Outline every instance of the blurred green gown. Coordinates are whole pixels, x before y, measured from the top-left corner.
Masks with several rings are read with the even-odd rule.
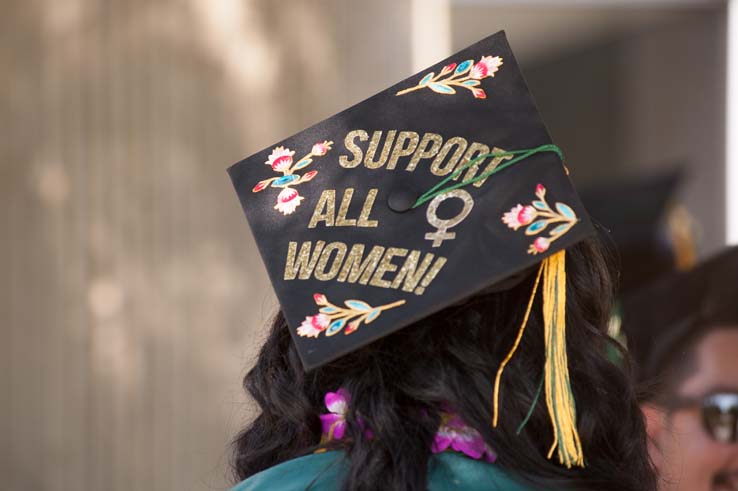
[[[254,475],[237,485],[232,491],[337,491],[340,487],[342,472],[347,468],[341,451],[332,451],[323,453],[309,455],[290,460]],[[535,491],[531,488],[514,480],[496,465],[472,459],[455,452],[444,452],[431,457],[429,468],[428,491]]]

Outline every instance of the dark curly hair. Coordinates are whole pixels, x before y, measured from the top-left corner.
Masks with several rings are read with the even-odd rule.
[[[321,435],[320,417],[324,394],[343,386],[353,396],[347,417],[347,438],[333,444],[346,452],[350,463],[342,490],[425,490],[431,444],[440,421],[440,412],[446,403],[479,432],[498,456],[496,464],[535,486],[571,490],[656,491],[656,478],[647,451],[645,428],[628,372],[608,361],[605,353],[610,339],[606,334],[614,287],[603,249],[593,238],[567,249],[567,342],[571,383],[577,406],[577,423],[587,466],[569,469],[546,457],[554,435],[544,401],[538,403],[522,433],[515,432],[533,402],[543,370],[544,347],[540,292],[537,297],[522,344],[504,372],[500,394],[501,417],[497,428],[491,427],[493,382],[497,370],[517,334],[533,284],[533,273],[508,290],[481,294],[439,312],[348,355],[308,373],[304,371],[283,315],[278,313],[256,363],[244,378],[244,386],[261,411],[234,442],[233,468],[238,481],[287,460],[308,454],[317,449]],[[357,423],[358,415],[374,432],[369,440]]]

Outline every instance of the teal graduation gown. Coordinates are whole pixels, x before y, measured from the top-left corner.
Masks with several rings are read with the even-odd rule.
[[[331,451],[317,454],[313,454],[290,460],[256,474],[237,485],[230,491],[338,491],[342,480],[342,476],[347,466],[343,452]],[[428,479],[428,491],[534,491],[534,489],[515,480],[497,465],[475,460],[455,452],[444,452],[432,456],[429,464]]]

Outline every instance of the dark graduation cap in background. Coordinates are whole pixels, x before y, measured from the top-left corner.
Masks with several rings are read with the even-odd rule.
[[[695,261],[694,240],[691,221],[685,209],[676,205],[675,194],[684,178],[680,170],[672,170],[644,178],[632,178],[608,182],[588,187],[580,191],[581,198],[593,221],[603,226],[616,249],[620,260],[620,270],[619,289],[622,294],[638,289],[666,274],[693,266]]]
[[[543,283],[557,281],[555,286],[565,289],[564,250],[594,232],[564,168],[559,150],[552,143],[502,31],[293,136],[272,145],[228,169],[306,370],[318,367],[540,263],[538,277]],[[567,465],[582,463],[570,393],[551,394],[563,406],[556,424],[560,460]],[[553,365],[552,385],[546,391],[568,388],[568,368]],[[564,310],[551,309],[548,323],[563,340]],[[547,359],[556,364],[556,351],[566,344],[547,345]],[[566,377],[565,384],[554,384],[555,376]]]
[[[623,304],[623,328],[628,338],[628,347],[636,361],[637,377],[640,382],[653,382],[660,376],[668,358],[680,354],[675,351],[683,342],[704,329],[724,325],[738,324],[738,302],[736,296],[738,281],[738,247],[732,247],[712,257],[689,270],[672,273],[647,286],[627,295]]]

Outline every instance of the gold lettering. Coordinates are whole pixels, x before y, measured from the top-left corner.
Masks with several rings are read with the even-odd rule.
[[[467,147],[467,140],[461,137],[453,137],[446,141],[431,165],[431,171],[434,175],[443,176],[451,172],[455,167]],[[457,147],[453,154],[445,164],[443,165],[446,156],[454,145]]]
[[[354,190],[353,188],[346,188],[344,192],[336,219],[336,226],[356,226],[356,219],[347,219],[346,216],[348,212]]]
[[[433,260],[434,254],[430,253],[426,253],[420,266],[418,266],[421,251],[413,250],[407,257],[403,265],[394,279],[392,283],[392,288],[398,288],[402,283],[402,290],[408,292],[412,292],[418,284]]]
[[[333,279],[338,273],[347,251],[347,245],[342,242],[330,242],[323,250],[321,254],[314,273],[315,278],[322,281],[327,281]],[[332,255],[333,251],[336,251],[336,255],[332,262],[330,270],[326,273],[325,269]]]
[[[415,152],[409,162],[406,168],[406,171],[414,171],[417,165],[421,159],[426,159],[434,157],[438,152],[443,142],[441,135],[433,133],[425,133],[419,143]],[[430,149],[427,148],[430,144]]]
[[[361,211],[357,224],[358,227],[377,227],[378,221],[369,219],[377,193],[378,193],[378,189],[374,188],[369,190],[368,194]]]
[[[354,283],[358,281],[361,284],[366,285],[374,272],[386,248],[382,246],[374,246],[366,257],[362,258],[365,248],[364,244],[354,244],[349,252],[338,276],[337,281],[342,282],[348,281],[350,283]]]
[[[297,242],[289,241],[288,250],[285,267],[284,280],[293,280],[297,277],[302,280],[309,279],[321,255],[325,242],[321,240],[316,242],[313,253],[311,254],[312,242],[308,241],[302,243],[297,254]]]
[[[395,137],[396,130],[389,130],[380,156],[379,160],[374,160],[379,143],[382,135],[382,131],[374,131],[365,157],[365,166],[370,169],[377,169],[383,166],[387,160],[389,152]]]
[[[438,257],[421,282],[421,286],[417,287],[414,292],[417,295],[422,295],[431,282],[437,275],[445,264],[447,260],[445,257]]]
[[[308,225],[308,228],[315,228],[318,223],[322,221],[325,222],[325,226],[329,227],[334,225],[335,207],[335,190],[327,189],[322,192]]]
[[[361,162],[363,158],[363,151],[354,141],[357,137],[361,141],[366,141],[368,138],[368,133],[363,130],[352,130],[346,136],[344,142],[346,149],[352,153],[354,157],[354,160],[349,160],[347,156],[343,155],[339,155],[339,165],[345,168],[353,168],[358,166]]]
[[[419,139],[418,133],[411,131],[401,131],[398,136],[386,168],[389,170],[395,169],[399,158],[413,154],[418,145]],[[409,141],[407,147],[404,147],[405,141]]]
[[[386,251],[378,265],[369,283],[372,286],[385,288],[389,288],[391,286],[391,282],[382,277],[387,273],[395,272],[399,267],[391,262],[394,256],[404,257],[408,253],[408,249],[389,247]]]
[[[487,166],[482,173],[487,173],[497,168],[503,161],[512,159],[514,157],[511,155],[506,155],[493,158],[491,162]],[[489,176],[472,183],[476,187],[481,187],[485,182]],[[495,147],[492,149],[492,153],[501,153],[506,150]]]
[[[459,163],[458,168],[461,168],[469,163],[474,158],[480,155],[489,154],[489,147],[483,143],[473,142],[467,149],[463,157]],[[464,176],[464,181],[471,179],[476,175],[480,167],[486,159],[481,159],[469,167],[468,167]],[[458,180],[459,176],[464,173],[462,172],[454,177],[454,180]]]

